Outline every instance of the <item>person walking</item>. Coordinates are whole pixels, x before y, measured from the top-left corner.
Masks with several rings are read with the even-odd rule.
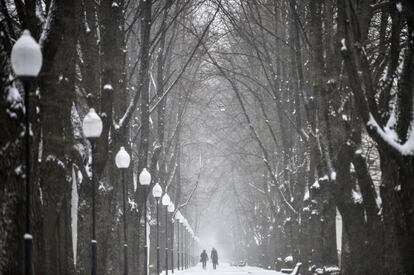
[[[216,249],[214,247],[211,252],[211,258],[213,266],[214,271],[215,270],[218,264],[218,254]]]
[[[206,268],[206,263],[208,260],[208,256],[205,249],[204,249],[201,254],[200,257],[200,262],[202,262],[202,266],[205,271]]]

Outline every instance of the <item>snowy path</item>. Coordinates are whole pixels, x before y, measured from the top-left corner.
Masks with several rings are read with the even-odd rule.
[[[239,267],[231,266],[227,263],[223,263],[218,266],[214,271],[211,265],[207,265],[207,269],[203,271],[201,264],[191,268],[183,271],[179,271],[175,270],[174,275],[178,274],[183,275],[208,275],[212,274],[217,275],[280,275],[284,274],[273,270],[266,270],[256,267],[249,266],[243,267]],[[161,274],[162,275],[166,274],[163,271]],[[172,274],[170,270],[169,275]]]

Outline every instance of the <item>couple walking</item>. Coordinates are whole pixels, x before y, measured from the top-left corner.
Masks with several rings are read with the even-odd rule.
[[[211,252],[211,257],[210,257],[212,261],[213,267],[213,269],[216,269],[216,267],[218,264],[218,254],[216,249],[214,247]],[[206,269],[206,263],[208,260],[208,256],[205,249],[204,249],[200,256],[200,262],[202,262],[202,265],[203,269]]]

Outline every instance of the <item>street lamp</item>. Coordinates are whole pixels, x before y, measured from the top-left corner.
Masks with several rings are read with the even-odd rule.
[[[153,188],[152,191],[153,196],[156,200],[156,213],[157,211],[156,218],[156,241],[157,263],[157,275],[161,274],[160,273],[160,256],[159,237],[159,199],[161,198],[162,194],[162,187],[158,184],[160,183],[156,183]]]
[[[148,253],[147,232],[147,194],[148,186],[150,185],[151,181],[151,175],[146,168],[142,168],[144,169],[140,172],[139,178],[139,182],[140,184],[144,189],[144,197],[145,195],[144,202],[144,234],[145,238],[144,247],[145,252],[144,255],[144,265],[145,275],[149,274],[148,273]]]
[[[181,251],[180,246],[180,220],[182,217],[182,216],[179,210],[176,213],[175,218],[177,222],[177,269],[180,270],[180,255]]]
[[[181,254],[181,270],[184,270],[184,241],[185,237],[184,232],[184,225],[185,219],[181,214],[181,218],[179,220],[180,225],[181,229],[181,237],[182,235],[181,242],[181,250],[180,248]]]
[[[186,222],[185,227],[185,237],[186,235],[185,242],[185,267],[187,270],[189,266],[188,262],[189,264],[189,226],[188,222]]]
[[[92,107],[84,118],[82,127],[83,131],[85,137],[88,138],[91,144],[91,162],[92,184],[92,233],[91,248],[92,252],[91,263],[91,274],[96,275],[97,255],[96,227],[96,208],[95,210],[96,183],[94,161],[93,157],[94,157],[96,143],[96,139],[99,138],[102,132],[103,125],[101,119]]]
[[[139,179],[140,185],[145,186],[149,186],[151,181],[151,176],[147,169],[145,168],[144,167],[139,176]]]
[[[126,202],[128,195],[128,191],[126,187],[125,180],[125,173],[127,168],[129,168],[130,163],[131,159],[129,154],[127,152],[124,147],[121,147],[117,154],[116,153],[115,162],[117,167],[121,169],[122,184],[123,192],[123,223],[124,243],[123,247],[124,251],[124,275],[128,275],[128,256],[127,233],[127,221]]]
[[[192,266],[192,242],[193,236],[192,229],[189,225],[188,233],[189,235],[188,252],[188,267]]]
[[[173,220],[172,219],[171,234],[171,239],[170,237],[171,245],[170,243],[171,249],[171,265],[172,273],[174,273],[174,259],[173,248],[174,226]],[[175,209],[174,203],[170,202],[167,208],[167,212],[171,214],[171,215],[174,213]],[[166,266],[166,271],[168,274],[168,260],[166,260],[167,268]],[[168,216],[167,218],[167,225],[168,223]],[[168,246],[167,244],[167,250],[165,251],[168,251]]]
[[[171,200],[168,194],[166,192],[162,198],[162,205],[165,206],[165,265],[166,275],[168,275],[168,207],[171,201]]]
[[[38,75],[42,66],[42,54],[40,46],[32,37],[28,30],[24,30],[21,36],[13,46],[11,53],[11,63],[13,70],[17,77],[22,82],[24,91],[25,111],[25,173],[26,195],[25,201],[26,207],[26,227],[24,236],[25,256],[25,274],[33,274],[32,265],[33,238],[31,234],[31,157],[31,153],[30,108],[30,94],[31,84]]]

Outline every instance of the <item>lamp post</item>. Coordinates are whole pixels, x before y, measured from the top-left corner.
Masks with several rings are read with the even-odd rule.
[[[187,263],[186,265],[187,259],[187,244],[186,246],[187,240],[187,230],[185,224],[183,226],[183,236],[184,234],[183,243],[183,248],[184,246],[183,253],[183,265],[184,269],[187,269]]]
[[[168,207],[171,201],[169,196],[166,192],[162,198],[162,205],[165,206],[165,265],[166,275],[168,275]]]
[[[175,217],[175,218],[177,222],[177,270],[180,270],[180,255],[181,251],[180,246],[180,220],[182,216],[180,212],[181,211],[177,211]]]
[[[185,244],[185,248],[186,246],[185,252],[186,250],[185,265],[186,269],[188,269],[189,265],[188,262],[189,264],[189,233],[188,224],[187,222],[186,230],[185,235],[186,233]]]
[[[173,251],[174,241],[173,243],[174,237],[174,223],[172,219],[171,234],[170,242],[171,241],[170,247],[171,257],[171,265],[172,273],[174,273],[174,256]],[[171,202],[170,202],[167,208],[168,213],[172,214],[175,210],[175,207],[173,203]],[[166,260],[167,267],[166,269],[167,274],[168,272],[168,260]],[[167,217],[167,225],[168,223],[168,215]],[[168,243],[167,246],[168,247]],[[167,249],[168,252],[168,248]]]
[[[185,222],[183,225],[183,237],[184,235],[183,240],[183,265],[184,269],[187,269],[187,263],[186,265],[187,259],[187,230]]]
[[[193,240],[193,236],[192,229],[190,226],[189,231],[189,259],[188,263],[190,268],[192,266],[193,258],[192,248]]]
[[[145,252],[144,255],[144,265],[145,275],[149,274],[148,273],[148,253],[147,232],[147,189],[151,182],[151,175],[146,168],[142,168],[144,169],[140,172],[139,178],[139,182],[142,187],[144,187],[144,197],[145,195],[144,204],[144,234],[145,238],[144,247]]]
[[[103,125],[101,119],[92,107],[84,118],[82,127],[84,135],[90,141],[91,145],[91,162],[92,184],[92,228],[91,251],[91,274],[96,275],[97,257],[97,252],[96,229],[96,209],[95,205],[96,191],[96,182],[94,162],[94,156],[96,143],[96,139],[99,138],[102,132]]]
[[[157,275],[161,274],[160,273],[160,255],[159,236],[159,199],[161,198],[162,194],[162,189],[158,182],[156,183],[153,188],[152,191],[153,196],[156,200],[156,246],[157,267]]]
[[[128,191],[126,187],[125,180],[125,173],[127,168],[129,168],[130,163],[131,159],[129,154],[126,151],[124,147],[121,147],[117,154],[116,153],[115,161],[116,165],[120,170],[121,168],[122,187],[123,191],[123,226],[124,242],[123,246],[124,252],[124,275],[128,275],[128,254],[127,233],[127,218],[126,205],[126,201],[128,197]]]
[[[182,235],[181,242],[181,250],[180,248],[181,254],[181,270],[184,270],[184,237],[185,239],[184,232],[184,223],[185,219],[181,214],[181,219],[179,220],[181,231],[181,237]]]
[[[31,156],[31,142],[30,107],[30,91],[32,82],[38,75],[42,66],[42,53],[39,45],[32,37],[28,30],[24,30],[21,36],[13,46],[11,53],[11,65],[18,79],[22,82],[24,91],[25,115],[25,180],[26,196],[25,200],[26,220],[26,225],[24,237],[25,257],[25,274],[33,274],[32,261],[33,239],[31,233]]]

